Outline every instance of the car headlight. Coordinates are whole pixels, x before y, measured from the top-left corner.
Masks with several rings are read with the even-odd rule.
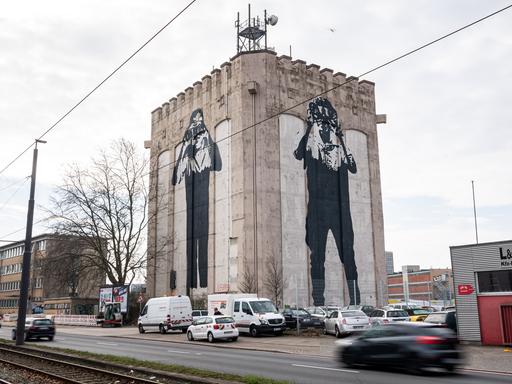
[[[261,318],[260,321],[262,325],[266,325],[270,324],[268,322],[268,320]]]

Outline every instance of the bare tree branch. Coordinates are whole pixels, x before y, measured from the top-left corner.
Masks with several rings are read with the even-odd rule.
[[[149,195],[144,178],[147,174],[148,161],[137,153],[135,145],[128,141],[121,139],[112,144],[108,151],[102,150],[98,157],[92,160],[92,165],[87,169],[74,165],[70,166],[64,178],[62,185],[57,188],[51,200],[52,207],[49,211],[52,227],[58,234],[79,237],[91,252],[83,254],[82,258],[86,264],[101,269],[112,284],[121,285],[131,282],[141,269],[146,268],[147,254],[140,248],[145,245],[148,220],[147,208],[149,201]]]

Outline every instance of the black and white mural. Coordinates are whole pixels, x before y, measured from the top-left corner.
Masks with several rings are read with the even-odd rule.
[[[186,211],[175,210],[175,220],[180,221],[186,212],[186,234],[175,233],[176,241],[176,247],[180,248],[180,239],[186,238],[186,266],[180,264],[180,260],[176,261],[178,276],[186,271],[186,288],[208,287],[208,246],[209,212],[209,197],[210,175],[211,171],[220,171],[223,167],[218,147],[210,135],[204,123],[204,118],[202,109],[197,109],[192,112],[189,124],[186,130],[181,144],[177,148],[177,158],[172,177],[172,184],[176,186],[176,195],[180,194],[179,184],[185,184],[185,193]],[[176,231],[179,231],[179,226],[176,226]],[[176,254],[180,254],[179,250]]]
[[[357,270],[353,246],[354,238],[349,198],[348,172],[357,173],[357,168],[353,155],[347,151],[336,110],[326,98],[317,98],[309,104],[307,126],[306,131],[294,153],[297,160],[303,161],[307,176],[308,201],[306,223],[306,242],[310,250],[311,276],[313,303],[318,306],[324,305],[325,273],[325,255],[328,230],[332,232],[338,251],[339,258],[344,265],[350,300],[350,304],[360,303],[360,296],[357,281]]]
[[[283,266],[285,274],[294,278],[285,294],[292,300],[296,288],[306,297],[309,291],[312,304],[317,306],[361,303],[359,268],[364,270],[363,286],[370,287],[374,278],[373,269],[373,249],[371,229],[371,206],[366,134],[353,130],[342,132],[342,122],[330,101],[325,98],[317,98],[308,104],[306,123],[296,116],[284,115],[280,118],[281,182],[281,205],[283,228]],[[297,305],[309,305],[306,300]],[[349,150],[355,147],[355,156]]]

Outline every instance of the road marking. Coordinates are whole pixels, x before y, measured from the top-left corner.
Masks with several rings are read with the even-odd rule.
[[[100,342],[95,343],[99,345],[114,346],[118,346],[118,344],[117,343],[101,342]]]
[[[360,373],[359,371],[344,369],[333,368],[325,367],[314,366],[308,365],[296,364],[292,364],[292,366],[300,367],[317,369],[326,370],[337,371],[351,373]]]
[[[167,350],[167,352],[182,354],[190,354],[190,352],[184,351],[171,350]]]
[[[496,375],[507,376],[511,376],[512,374],[512,373],[508,372],[493,371],[489,371],[476,369],[466,368],[462,368],[461,371],[470,372],[470,373],[487,374]]]

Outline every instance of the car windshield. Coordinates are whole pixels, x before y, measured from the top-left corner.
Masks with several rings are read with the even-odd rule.
[[[427,315],[431,313],[431,311],[423,309],[413,309],[411,310],[413,315]]]
[[[250,302],[250,306],[252,307],[253,312],[258,313],[277,313],[277,311],[272,302],[266,300],[262,300],[260,301],[254,301]]]
[[[216,318],[215,320],[217,324],[234,323],[234,319],[231,317],[219,317],[221,318]]]
[[[305,310],[303,309],[296,310],[298,309],[294,309],[290,311],[293,313],[291,314],[296,315],[302,316],[306,315],[306,316],[310,314]]]
[[[365,316],[366,318],[366,314],[364,312],[360,311],[344,311],[342,312],[341,312],[343,317],[352,317]]]
[[[388,311],[387,316],[388,317],[408,317],[408,315],[405,311],[399,310],[395,310],[397,311]]]

